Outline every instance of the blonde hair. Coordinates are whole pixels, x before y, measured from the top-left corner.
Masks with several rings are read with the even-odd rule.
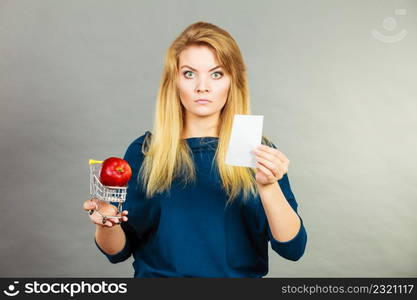
[[[227,205],[241,194],[245,200],[251,194],[255,197],[257,190],[254,169],[245,167],[232,166],[225,164],[225,158],[230,137],[233,119],[235,114],[250,114],[250,104],[246,70],[241,53],[237,44],[230,34],[224,30],[212,24],[204,22],[198,22],[188,26],[173,42],[165,55],[163,71],[157,98],[152,137],[148,136],[142,146],[142,151],[145,155],[138,177],[142,179],[142,184],[148,198],[170,189],[172,181],[176,178],[182,179],[185,184],[195,182],[196,174],[191,151],[186,141],[182,139],[182,132],[184,128],[184,108],[181,103],[177,87],[179,57],[181,52],[191,45],[206,46],[214,50],[217,59],[231,78],[230,87],[225,105],[221,111],[219,122],[219,131],[218,144],[213,161],[216,161],[221,181],[228,198]],[[272,144],[264,135],[262,143]]]

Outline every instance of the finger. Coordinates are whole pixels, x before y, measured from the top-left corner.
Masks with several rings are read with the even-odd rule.
[[[92,222],[93,223],[102,226],[110,227],[112,226],[112,222],[98,211],[96,210],[95,209],[92,215],[90,215],[90,219]]]
[[[269,151],[260,151],[256,153],[256,155],[264,158],[269,160],[274,163],[277,167],[273,168],[274,172],[273,172],[278,178],[281,171],[284,174],[288,172],[289,161],[284,154],[276,149],[272,148],[269,149],[275,154],[273,155],[267,152]]]
[[[106,223],[104,222],[103,224],[103,216],[98,212],[100,211],[94,210],[92,214],[89,216],[92,223],[100,225],[104,225]]]
[[[269,153],[270,153],[278,159],[281,163],[285,163],[285,160],[286,162],[284,155],[283,157],[282,151],[281,153],[278,149],[272,148],[270,148]]]
[[[128,211],[125,210],[124,212],[123,210],[121,214],[119,214],[119,221],[122,222],[126,222],[128,220],[127,213],[128,215]]]
[[[123,218],[127,213],[126,209],[125,211],[123,211],[114,215],[115,214],[109,215],[108,215],[109,217],[106,219],[109,220],[113,225],[117,225],[123,222]]]
[[[86,210],[96,209],[97,205],[95,201],[92,200],[95,198],[87,200],[83,203],[83,209]]]
[[[100,225],[108,227],[112,227],[114,224],[111,220],[113,219],[109,219],[105,217],[101,217],[101,223]]]
[[[89,205],[88,203],[90,209],[88,211],[89,215],[91,216],[94,212],[98,210],[98,208],[99,208],[97,203],[94,201],[93,200],[89,201]]]
[[[118,220],[121,224],[121,222],[126,222],[128,220],[127,213],[128,215],[128,211],[126,210],[123,211],[119,214],[117,215],[119,216]]]
[[[268,168],[268,169],[272,175],[272,176],[277,177],[278,177],[278,166],[274,163],[261,157],[257,156],[256,155],[257,162],[262,164],[264,167]]]
[[[122,222],[121,218],[110,218],[108,219],[112,224],[112,226],[116,225],[120,225]]]
[[[102,218],[98,213],[98,212],[94,210],[92,214],[90,215],[89,216],[90,221],[94,224],[102,225]]]
[[[278,168],[272,169],[267,165],[263,164],[265,163],[261,161],[258,162],[261,164],[269,170],[273,175],[276,180],[280,180],[288,171],[288,167],[285,165],[280,165]]]
[[[119,216],[119,218],[112,220],[114,224],[118,225],[124,222],[127,222],[128,221],[128,217],[126,216]]]
[[[274,175],[268,170],[270,169],[268,169],[260,163],[258,163],[257,166],[258,169],[262,172],[269,177],[274,177]]]
[[[111,222],[112,221],[106,220],[105,223],[103,223],[104,226],[111,227],[115,224]]]
[[[280,159],[275,155],[274,155],[267,151],[263,149],[255,149],[254,152],[254,154],[261,157],[271,161],[276,161],[276,160],[280,161]]]
[[[289,160],[286,155],[277,149],[272,149],[275,150],[275,153],[280,160],[285,164],[289,164]]]
[[[126,210],[123,211],[116,216],[119,216],[118,221],[118,223],[125,222],[128,220],[127,213],[128,215],[128,211]]]
[[[280,174],[285,174],[288,172],[288,168],[289,162],[286,163],[281,161],[278,163],[271,162],[257,156],[257,160],[260,160],[264,166],[268,167],[275,176],[275,177],[279,178],[281,177]]]
[[[278,152],[276,152],[278,156],[281,160],[282,161],[285,163],[289,164],[289,160],[285,155],[285,154],[278,150],[276,151]]]
[[[285,162],[286,161],[286,157],[277,149],[264,145],[260,144],[262,145],[257,146],[260,147],[256,149],[260,151],[260,153],[266,153],[278,159],[283,162]],[[272,158],[271,160],[273,160]]]
[[[122,222],[126,222],[128,220],[127,213],[128,215],[128,211],[126,210],[122,211],[121,213],[117,214],[118,218],[118,222],[120,223]]]

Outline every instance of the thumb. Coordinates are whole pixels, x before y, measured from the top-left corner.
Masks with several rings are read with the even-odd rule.
[[[92,199],[88,200],[87,200],[85,204],[84,202],[84,209],[89,210],[98,208],[97,207],[97,203]]]

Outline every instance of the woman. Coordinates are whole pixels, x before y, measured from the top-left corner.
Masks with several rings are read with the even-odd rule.
[[[156,105],[156,111],[152,133],[148,131],[130,144],[124,157],[132,167],[133,175],[129,182],[124,210],[120,215],[122,223],[109,218],[104,225],[97,211],[89,215],[91,221],[96,224],[95,243],[100,251],[114,264],[123,261],[133,255],[134,277],[262,277],[268,273],[268,240],[275,252],[287,259],[296,261],[304,254],[307,236],[302,220],[297,213],[297,203],[291,190],[287,173],[289,161],[264,135],[261,145],[253,151],[258,163],[256,169],[226,165],[225,158],[234,114],[250,114],[249,97],[246,70],[240,51],[235,41],[226,31],[210,23],[198,22],[187,27],[170,46],[165,57],[164,68]],[[110,204],[99,203],[102,214],[115,215],[116,207]],[[84,209],[94,211],[97,207],[97,199],[89,199],[84,204]]]

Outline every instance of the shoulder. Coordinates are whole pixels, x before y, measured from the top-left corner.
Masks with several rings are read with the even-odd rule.
[[[272,141],[269,137],[262,135],[262,139],[261,144],[269,146],[273,148],[277,149],[277,145],[274,143]]]
[[[151,133],[150,131],[146,131],[144,134],[138,137],[134,140],[132,141],[130,145],[141,145],[145,144],[146,141],[147,143],[148,138],[150,138],[152,134]]]
[[[125,157],[124,159],[139,155],[143,151],[143,147],[147,145],[151,136],[151,132],[147,130],[144,134],[131,141],[127,148],[126,152]]]

